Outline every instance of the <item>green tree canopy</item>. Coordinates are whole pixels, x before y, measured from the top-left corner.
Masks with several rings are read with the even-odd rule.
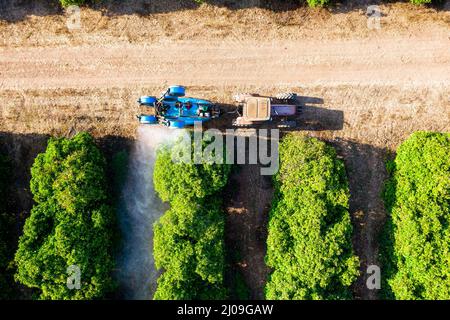
[[[230,169],[228,165],[214,164],[196,164],[172,162],[171,150],[183,141],[179,141],[172,145],[165,146],[158,151],[154,172],[154,179],[155,189],[163,200],[170,202],[171,207],[154,226],[154,255],[156,267],[165,271],[158,280],[158,286],[153,298],[162,300],[177,299],[200,299],[204,300],[225,298],[226,291],[223,285],[224,261],[224,214],[221,208],[220,192],[226,183]]]
[[[429,4],[433,2],[432,0],[410,0],[411,3],[416,5]],[[440,2],[438,1],[433,1],[436,2]]]
[[[87,1],[85,0],[59,0],[61,4],[63,7],[67,7],[73,5],[82,5]]]
[[[330,0],[306,0],[307,3],[309,7],[324,7],[330,5],[332,1]]]
[[[353,253],[351,240],[352,228],[348,209],[349,190],[343,161],[337,159],[335,149],[316,139],[294,135],[288,135],[282,141],[279,148],[280,160],[280,169],[274,179],[275,187],[275,196],[270,214],[266,262],[273,270],[266,287],[266,299],[346,299],[351,298],[349,287],[358,275],[359,260]]]
[[[105,160],[88,133],[81,133],[70,139],[50,139],[45,153],[38,155],[31,170],[31,190],[36,203],[25,223],[15,260],[18,268],[16,279],[25,285],[39,289],[41,299],[84,299],[101,298],[113,288],[111,273],[113,267],[112,250],[112,232],[114,225],[114,216],[112,208],[108,204],[108,200],[105,173]],[[72,265],[81,268],[81,289],[69,289],[67,285],[68,269]]]
[[[230,170],[230,166],[204,162],[199,164],[195,164],[190,162],[172,161],[172,150],[175,148],[179,149],[184,142],[181,139],[173,144],[162,146],[159,151],[155,164],[154,177],[154,181],[155,189],[163,201],[171,201],[176,198],[180,197],[201,199],[214,194],[221,190],[225,186],[228,176]],[[191,152],[193,160],[194,148],[192,148]]]
[[[391,176],[386,185],[384,196],[389,215],[383,235],[382,241],[383,245],[382,260],[384,265],[385,293],[387,298],[404,299],[450,299],[450,155],[450,134],[446,133],[424,132],[416,132],[398,148],[395,160],[388,162],[388,169]]]

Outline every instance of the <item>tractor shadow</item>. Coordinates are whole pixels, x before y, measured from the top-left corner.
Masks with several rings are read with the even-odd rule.
[[[324,131],[328,130],[337,131],[343,129],[344,121],[344,113],[340,110],[336,110],[321,106],[318,105],[324,105],[324,101],[321,97],[299,96],[298,100],[301,106],[301,110],[297,118],[297,128],[290,130],[291,131],[303,130],[308,131]]]
[[[322,107],[318,107],[313,105],[304,105],[300,114],[297,119],[297,128],[291,130],[294,131],[298,130],[313,131],[324,131],[328,130],[335,131],[342,130],[344,122],[344,115],[343,111],[339,110],[335,110]]]

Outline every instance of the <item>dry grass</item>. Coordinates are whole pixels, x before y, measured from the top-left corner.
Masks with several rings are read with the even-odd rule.
[[[0,46],[25,46],[99,44],[120,43],[152,43],[156,41],[209,40],[251,39],[255,40],[280,39],[312,39],[359,38],[374,37],[373,33],[367,27],[366,7],[343,6],[333,9],[312,9],[301,7],[291,10],[279,12],[261,8],[233,9],[205,4],[196,9],[189,9],[160,13],[148,13],[142,10],[142,1],[136,1],[136,7],[119,14],[113,14],[106,9],[96,10],[89,8],[82,8],[82,30],[69,31],[66,27],[66,16],[57,14],[45,15],[30,15],[14,23],[10,23],[0,20]],[[448,11],[414,6],[410,4],[398,3],[381,5],[383,31],[385,35],[413,34],[426,33],[432,29],[440,28],[442,32],[447,32],[450,24],[450,15]]]
[[[190,95],[206,98],[226,104],[232,105],[232,95],[238,92],[262,92],[268,94],[289,91],[298,91],[304,96],[323,98],[325,104],[314,107],[303,117],[323,123],[319,131],[311,130],[310,134],[329,140],[343,139],[371,145],[375,147],[395,149],[397,145],[411,133],[418,130],[450,131],[450,86],[438,86],[425,88],[410,86],[406,87],[380,86],[356,86],[343,85],[334,87],[324,86],[294,87],[268,86],[263,89],[252,86],[195,86],[187,88]],[[100,137],[110,135],[134,137],[137,124],[135,116],[139,111],[134,100],[143,92],[158,93],[164,90],[164,86],[152,87],[131,86],[126,88],[42,90],[0,90],[0,105],[1,130],[19,133],[31,133],[64,135],[71,130],[87,130]],[[335,117],[333,111],[341,111],[343,115],[342,130],[327,130],[327,126],[340,119]],[[226,120],[217,122],[221,128],[229,127],[230,123]]]

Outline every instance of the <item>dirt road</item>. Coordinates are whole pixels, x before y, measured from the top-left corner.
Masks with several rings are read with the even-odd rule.
[[[406,39],[392,37],[361,40],[310,41],[306,40],[287,42],[248,42],[244,43],[229,41],[216,43],[206,42],[188,42],[145,45],[112,45],[104,47],[83,46],[79,47],[33,48],[24,48],[0,49],[0,89],[42,89],[126,87],[135,85],[146,86],[156,86],[166,83],[181,83],[190,86],[256,85],[260,86],[275,85],[335,85],[339,84],[360,85],[432,85],[450,83],[450,33],[446,36],[432,36],[428,35]]]
[[[354,289],[356,298],[375,299],[377,294],[365,287],[367,265],[378,263],[377,235],[386,215],[379,196],[385,175],[384,165],[385,155],[415,130],[450,131],[450,24],[445,13],[439,13],[438,23],[428,18],[411,23],[414,16],[387,11],[386,24],[380,31],[367,31],[365,15],[354,11],[343,14],[334,14],[300,9],[289,12],[274,13],[261,9],[234,11],[205,6],[200,9],[142,17],[134,16],[107,17],[95,12],[85,13],[99,21],[88,33],[73,35],[63,32],[64,22],[58,15],[10,23],[0,22],[0,132],[29,135],[64,135],[74,131],[86,130],[98,137],[134,137],[137,125],[135,118],[137,97],[144,94],[159,94],[167,85],[178,83],[188,86],[188,94],[230,104],[232,94],[240,92],[260,92],[268,94],[290,91],[299,92],[305,105],[300,131],[333,142],[346,162],[352,194],[350,208],[355,228],[354,247],[362,262],[361,276]],[[261,264],[264,254],[263,238],[242,235],[229,240],[241,249],[246,266],[243,272],[253,297],[261,298],[266,270]],[[259,197],[235,198],[227,205],[229,229],[241,231],[247,227],[264,226],[266,209],[257,207],[251,202]],[[252,181],[248,176],[235,183],[247,191],[262,192],[244,185]],[[186,29],[173,27],[174,20],[186,24]],[[257,244],[250,250],[249,245],[239,241],[248,241]],[[189,24],[194,14],[198,18],[197,24]],[[245,214],[232,216],[234,211]],[[265,18],[257,19],[254,12]]]

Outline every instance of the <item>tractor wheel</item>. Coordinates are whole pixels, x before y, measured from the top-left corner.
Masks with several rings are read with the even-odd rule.
[[[153,115],[141,115],[139,118],[141,124],[156,124],[158,122],[156,117]]]
[[[185,87],[177,85],[175,86],[173,86],[169,87],[169,94],[170,96],[181,97],[185,96]]]
[[[153,96],[141,96],[138,101],[139,104],[149,106],[153,106],[156,101],[157,103],[157,98]]]
[[[295,93],[282,93],[277,95],[276,94],[276,98],[280,100],[283,100],[296,101],[297,98],[297,94]]]
[[[184,121],[176,120],[172,121],[171,121],[169,126],[172,128],[181,129],[182,129],[186,126],[185,125]]]

